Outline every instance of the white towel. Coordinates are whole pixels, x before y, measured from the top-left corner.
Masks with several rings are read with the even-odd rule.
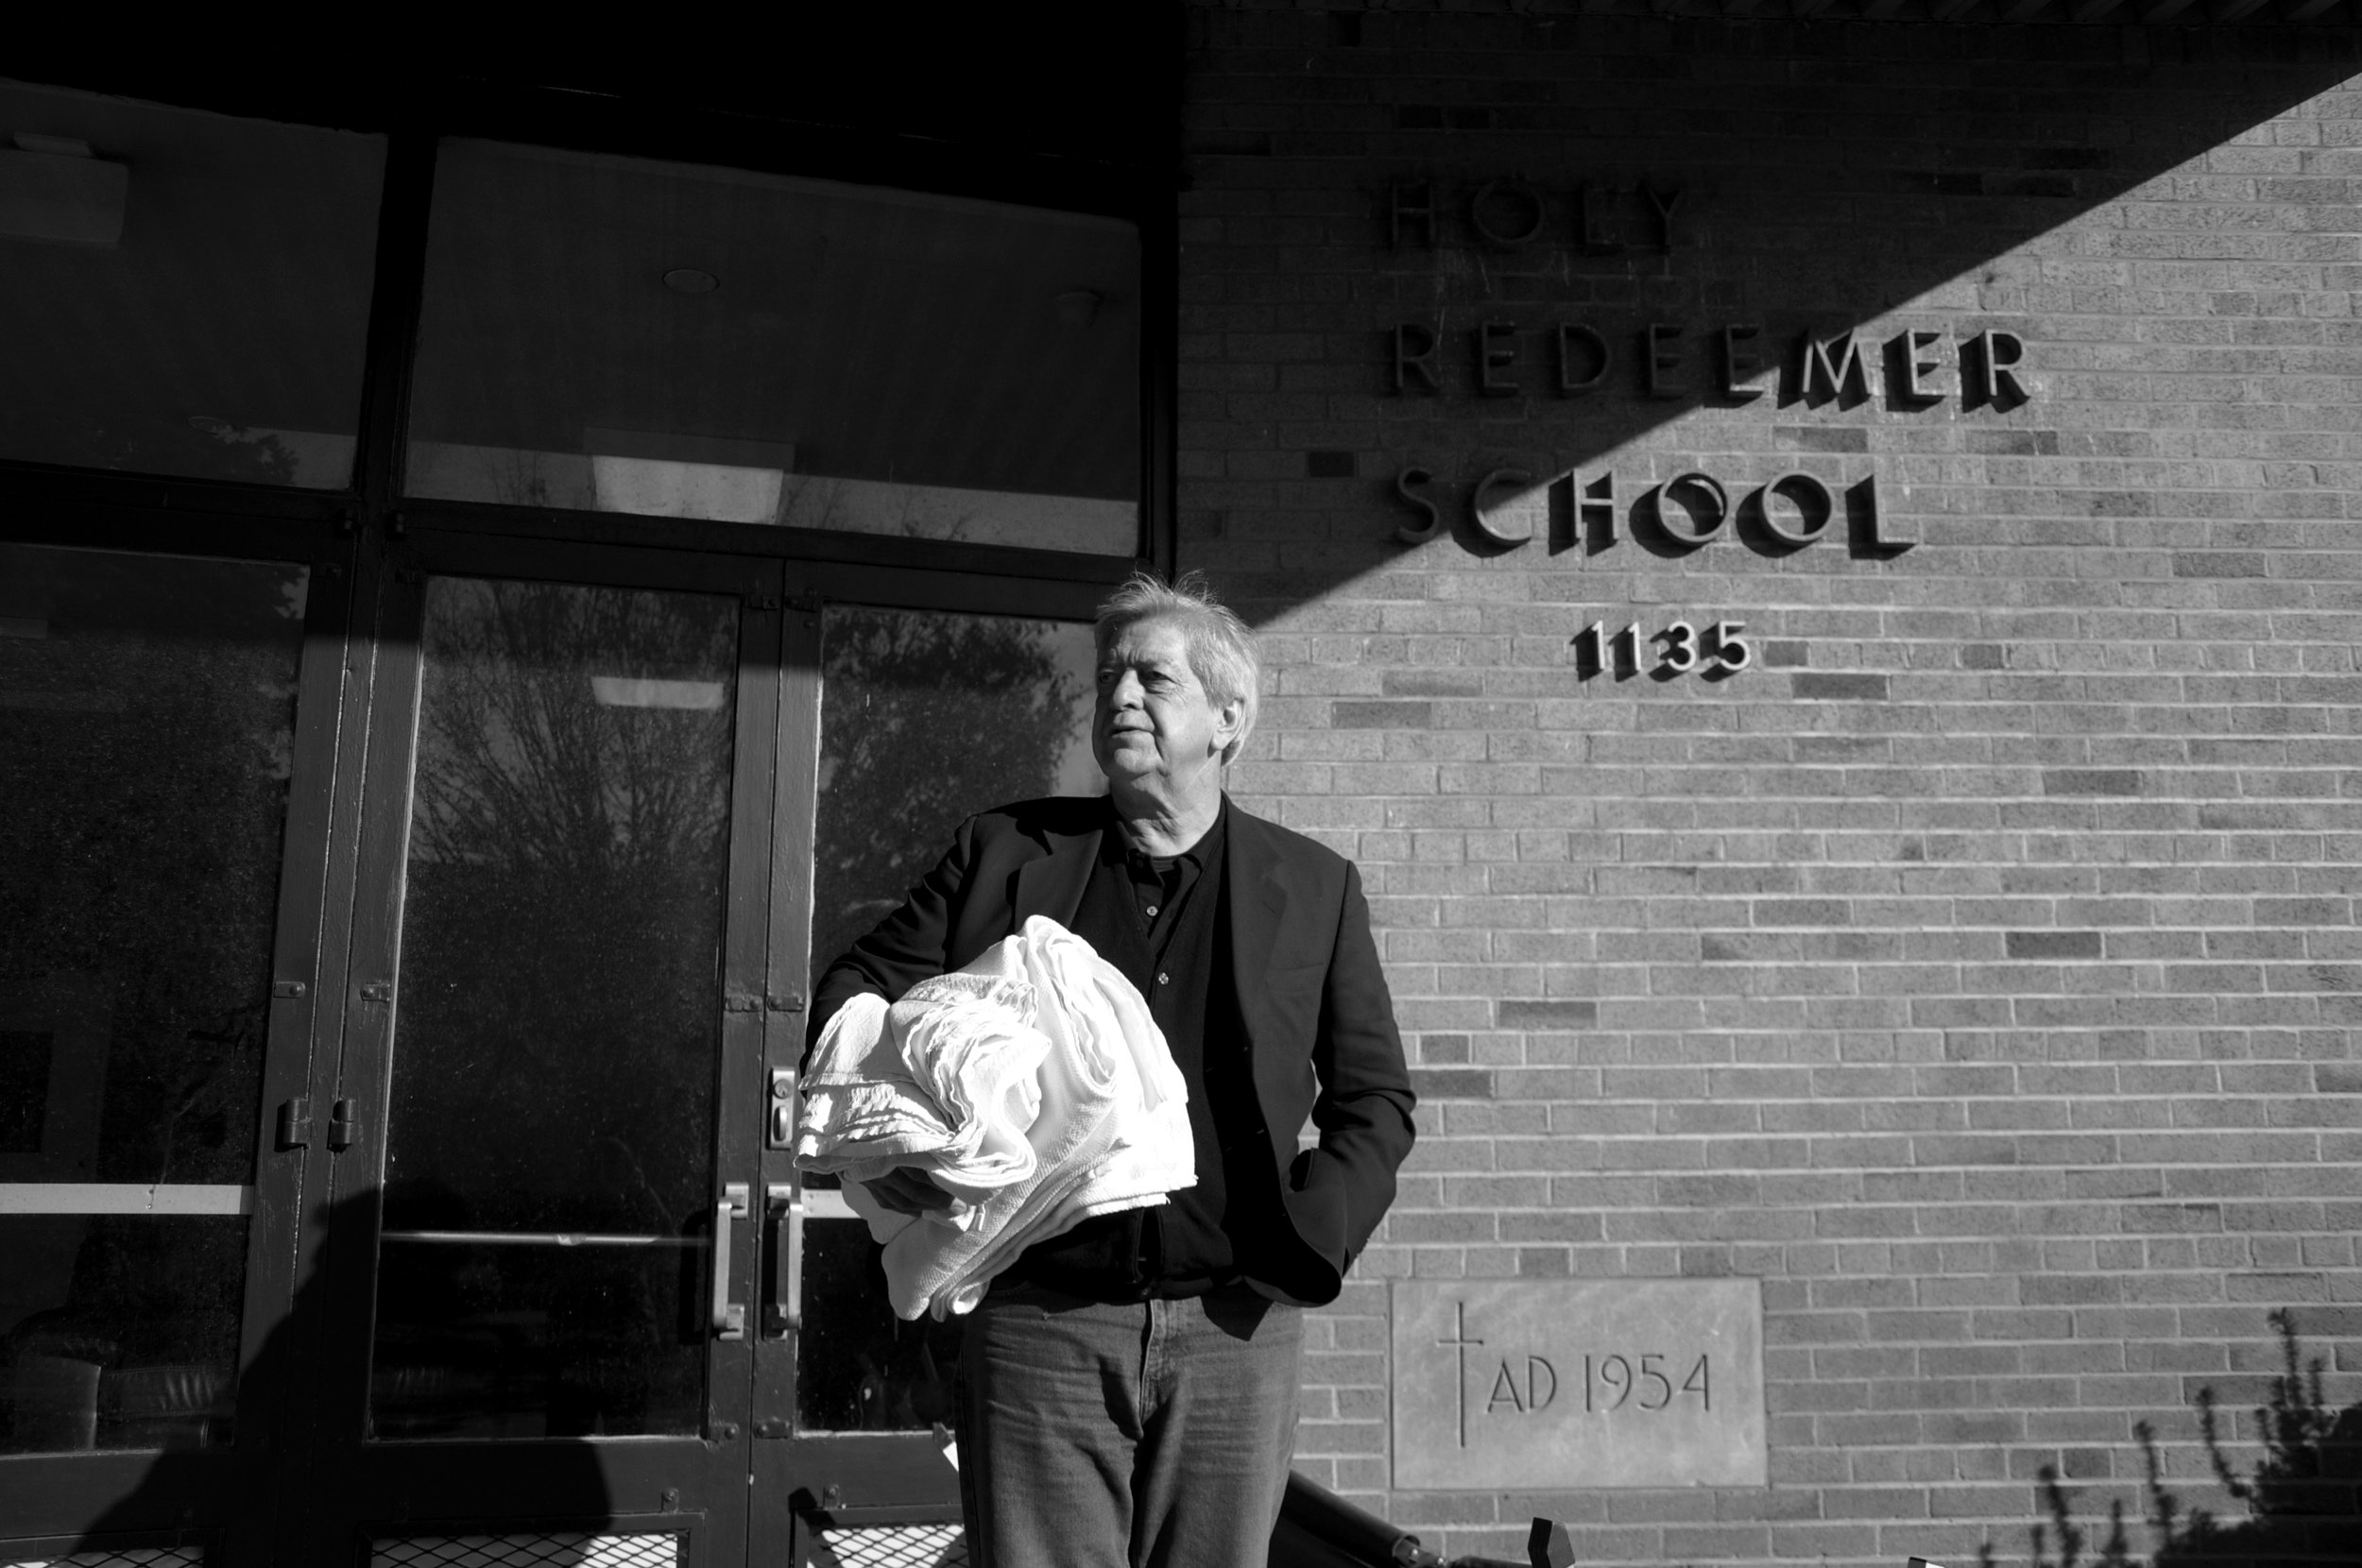
[[[856,998],[833,1018],[814,1056],[796,1147],[798,1167],[840,1172],[848,1202],[882,1246],[891,1304],[901,1318],[966,1313],[1026,1247],[1063,1233],[1089,1216],[1152,1205],[1196,1182],[1184,1083],[1144,999],[1127,979],[1058,923],[1036,916],[961,972],[920,983],[888,1011],[877,997]],[[950,1211],[921,1219],[886,1210],[860,1185],[900,1164],[919,1166],[958,1201]]]
[[[850,997],[824,1031],[806,1075],[796,1148],[799,1167],[836,1175],[847,1184],[875,1180],[898,1166],[928,1168],[956,1201],[944,1219],[962,1227],[972,1221],[973,1205],[984,1194],[1033,1174],[1037,1159],[1024,1133],[1038,1114],[1037,1068],[1050,1041],[1031,1025],[1035,1006],[1031,983],[1023,976],[964,973],[930,980],[891,1008],[874,993]]]
[[[888,1006],[881,997],[864,992],[848,999],[832,1018],[818,1042],[800,1085],[803,1098],[796,1148],[796,1164],[807,1168],[840,1172],[847,1164],[865,1160],[915,1160],[949,1149],[958,1138],[884,1033]]]
[[[948,1154],[926,1161],[940,1186],[969,1202],[1035,1174],[1039,1157],[1025,1136],[1040,1111],[1039,1068],[1053,1043],[1037,1027],[1037,994],[1021,968],[998,974],[972,968],[921,982],[892,1008],[887,1017],[904,1065],[958,1135]]]
[[[1039,1004],[1036,1022],[1052,1040],[1051,1060],[1071,1062],[1090,1093],[1104,1093],[1111,1102],[1107,1141],[1087,1158],[1071,1156],[1057,1180],[1038,1184],[1003,1228],[980,1235],[961,1279],[936,1291],[935,1317],[971,1311],[992,1280],[1028,1246],[1065,1233],[1088,1217],[1161,1203],[1170,1193],[1194,1185],[1193,1143],[1188,1116],[1186,1087],[1144,998],[1123,975],[1058,924],[1036,916],[1011,942],[1021,942]]]

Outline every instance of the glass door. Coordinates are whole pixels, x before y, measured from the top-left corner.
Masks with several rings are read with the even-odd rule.
[[[342,565],[335,559],[236,559],[0,544],[0,1562],[146,1544],[188,1561],[247,1557],[273,1446],[283,1441],[284,1355],[293,1337],[293,1254],[307,1149],[275,1111],[305,1095],[343,623]]]
[[[0,80],[9,198],[0,204],[0,1563],[101,1561],[119,1549],[228,1564],[261,1560],[284,1456],[302,1449],[284,1394],[301,1384],[317,1302],[298,1288],[317,1251],[306,1226],[331,1156],[307,1125],[322,994],[338,989],[348,856],[335,849],[363,728],[366,647],[348,639],[364,375],[388,145],[385,136],[141,102],[120,94]]]
[[[1052,793],[1099,793],[1088,741],[1093,645],[1088,625],[1021,616],[832,605],[791,616],[779,760],[780,808],[774,862],[770,996],[802,997],[820,970],[888,911],[944,851],[963,818],[999,804]],[[826,1180],[802,1181],[788,1164],[796,1067],[805,1035],[801,1013],[778,1014],[767,1048],[775,1116],[765,1129],[763,1184],[771,1218],[754,1403],[753,1560],[764,1563],[893,1562],[933,1565],[963,1562],[952,1400],[960,1325],[896,1320],[867,1230]]]
[[[339,1167],[327,1498],[306,1544],[309,1560],[652,1563],[738,1561],[745,1552],[751,1284],[762,1213],[751,1189],[763,1014],[761,990],[779,670],[778,566],[447,539],[403,549],[387,586],[387,649],[362,855],[363,894],[335,1117],[380,1151]]]
[[[890,907],[970,811],[1016,797],[1088,788],[1089,629],[1070,622],[818,605],[798,569],[724,558],[432,537],[403,546],[388,577],[343,1056],[328,1114],[344,1147],[334,1197],[320,1472],[303,1559],[407,1563],[790,1564],[917,1550],[930,1564],[959,1548],[957,1457],[949,1440],[958,1327],[893,1319],[865,1232],[835,1191],[800,1183],[788,1161],[813,970]]]
[[[89,538],[11,499],[9,537],[56,541],[0,549],[0,1562],[406,1563],[827,1561],[829,1529],[955,1518],[956,1474],[941,1442],[957,1336],[885,1316],[860,1224],[785,1166],[811,971],[925,865],[967,810],[1053,786],[1074,628],[1020,617],[1076,613],[1141,550],[1142,322],[1152,316],[1132,193],[1074,189],[1084,211],[405,131],[388,139],[0,83],[25,161],[72,201],[28,207],[0,239],[0,312],[29,371],[0,391],[0,477],[99,517]],[[821,611],[815,592],[907,608]]]

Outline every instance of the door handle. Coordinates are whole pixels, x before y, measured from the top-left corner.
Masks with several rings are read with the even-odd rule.
[[[716,1338],[727,1340],[744,1339],[745,1333],[745,1304],[729,1300],[732,1223],[748,1217],[749,1186],[745,1183],[726,1184],[723,1196],[715,1204],[711,1289],[711,1326]]]
[[[767,1107],[766,1150],[786,1151],[794,1149],[797,1111],[796,1073],[793,1068],[773,1068],[770,1073],[770,1098]]]
[[[770,1252],[770,1338],[780,1338],[801,1327],[804,1225],[807,1213],[798,1190],[791,1185],[773,1184],[766,1185],[766,1206],[776,1228]]]

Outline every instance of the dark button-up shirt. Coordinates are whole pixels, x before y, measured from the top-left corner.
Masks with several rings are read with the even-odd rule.
[[[1149,1004],[1187,1087],[1197,1182],[1163,1206],[1096,1218],[1028,1250],[1015,1273],[1055,1287],[1110,1302],[1195,1295],[1236,1281],[1263,1227],[1280,1218],[1270,1159],[1254,1092],[1246,1036],[1238,1016],[1224,901],[1226,799],[1221,816],[1200,840],[1177,857],[1152,858],[1132,850],[1112,814],[1072,929],[1136,984]],[[1266,1203],[1254,1202],[1263,1185],[1273,1187]]]

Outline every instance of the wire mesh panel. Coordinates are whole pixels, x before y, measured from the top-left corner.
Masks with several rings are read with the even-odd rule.
[[[812,1568],[966,1568],[969,1561],[962,1526],[955,1524],[922,1524],[848,1527],[825,1526],[815,1531],[811,1558]]]
[[[128,1548],[77,1553],[60,1557],[9,1558],[0,1562],[0,1568],[203,1568],[203,1552],[200,1546],[186,1545],[156,1548]]]
[[[374,1542],[370,1568],[675,1568],[680,1558],[680,1538],[675,1534],[615,1535],[562,1531],[538,1534],[423,1537]]]

